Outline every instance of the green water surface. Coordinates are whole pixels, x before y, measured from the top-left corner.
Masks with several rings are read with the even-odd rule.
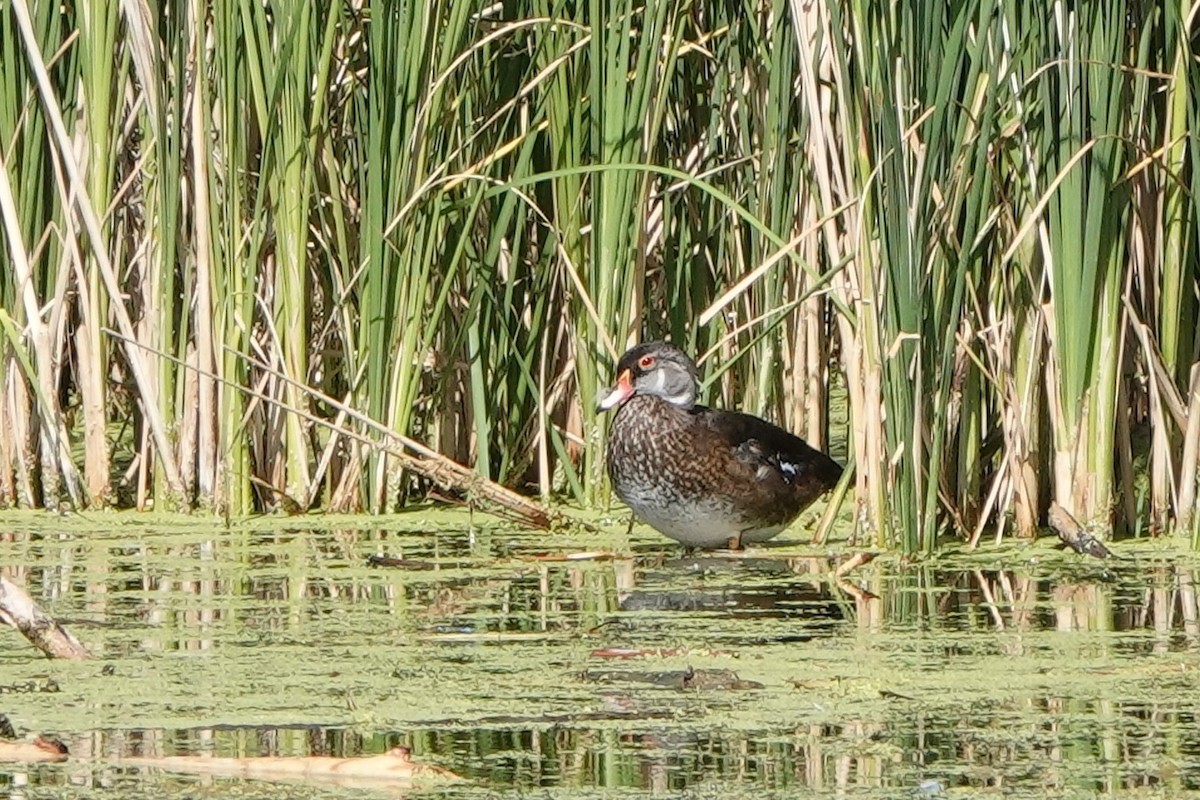
[[[648,529],[606,525],[610,533],[545,534],[461,512],[417,510],[396,517],[268,519],[233,525],[128,515],[0,517],[0,567],[82,640],[97,657],[84,663],[47,661],[12,630],[0,629],[0,709],[20,731],[54,734],[85,760],[53,765],[0,765],[0,792],[21,797],[395,797],[401,793],[169,775],[110,762],[120,754],[356,755],[407,744],[417,759],[453,770],[467,780],[404,791],[407,797],[760,797],[935,798],[1200,797],[1200,628],[1195,587],[1200,561],[1171,541],[1118,543],[1119,559],[1101,563],[1059,550],[1048,541],[952,554],[918,565],[885,555],[837,580],[830,571],[856,547],[813,548],[801,527],[744,556],[691,556]]]

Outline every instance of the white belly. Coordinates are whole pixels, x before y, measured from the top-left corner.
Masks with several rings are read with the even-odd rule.
[[[687,546],[709,549],[725,547],[730,539],[740,534],[742,544],[765,541],[778,534],[784,526],[742,530],[744,522],[728,516],[718,504],[702,502],[684,503],[673,506],[671,513],[666,513],[654,503],[632,495],[621,497],[640,520],[667,536]]]

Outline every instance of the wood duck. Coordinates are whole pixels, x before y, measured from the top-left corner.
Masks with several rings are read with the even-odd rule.
[[[764,541],[778,534],[811,502],[836,484],[844,470],[838,463],[789,432],[749,414],[713,409],[697,404],[698,374],[696,363],[677,347],[664,341],[640,344],[623,355],[617,366],[617,384],[599,401],[599,411],[616,409],[607,444],[607,468],[616,493],[642,521],[688,547],[741,549],[745,544]]]

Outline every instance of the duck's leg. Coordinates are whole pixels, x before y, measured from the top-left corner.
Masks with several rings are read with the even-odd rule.
[[[727,541],[727,549],[737,551],[743,550],[743,545],[741,539],[742,534],[740,532],[729,537]]]

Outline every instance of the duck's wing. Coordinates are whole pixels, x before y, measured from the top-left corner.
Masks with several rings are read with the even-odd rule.
[[[778,480],[807,492],[820,493],[834,486],[844,471],[838,463],[794,434],[753,415],[696,406],[693,411],[708,430],[726,445],[737,460],[753,468],[759,480]]]

